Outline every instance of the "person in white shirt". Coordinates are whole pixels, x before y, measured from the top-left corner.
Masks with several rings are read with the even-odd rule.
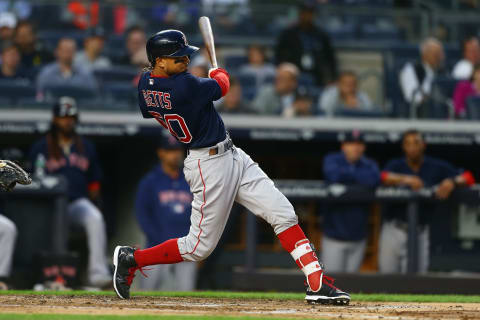
[[[268,79],[273,79],[275,76],[275,69],[274,65],[266,61],[265,48],[259,45],[252,45],[248,47],[247,57],[248,55],[248,63],[242,66],[239,71],[239,75],[250,75],[255,77],[256,82],[256,86],[260,87],[261,86],[266,83]]]
[[[103,30],[99,29],[93,29],[89,35],[84,42],[84,50],[76,54],[74,58],[74,65],[77,67],[89,68],[88,69],[93,71],[103,69],[107,69],[111,67],[111,63],[109,58],[101,55],[104,47],[105,37]]]
[[[480,43],[477,37],[469,37],[463,41],[463,59],[457,62],[453,68],[452,75],[455,79],[462,80],[467,80],[471,78],[474,66],[480,63]]]
[[[406,63],[400,72],[399,77],[400,85],[405,101],[415,107],[422,105],[427,100],[431,93],[432,88],[432,84],[434,80],[436,71],[442,66],[445,56],[443,46],[440,41],[434,38],[427,38],[421,43],[420,47],[421,61],[415,63],[411,62]]]

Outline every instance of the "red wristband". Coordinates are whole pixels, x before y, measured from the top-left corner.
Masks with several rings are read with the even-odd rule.
[[[467,185],[470,186],[474,184],[475,184],[475,179],[473,175],[470,171],[465,171],[462,175],[462,176],[465,180]]]
[[[382,171],[380,177],[381,182],[387,181],[385,180],[388,178],[388,174],[390,174],[386,171]]]
[[[228,72],[225,69],[219,68],[212,70],[209,75],[212,79],[216,80],[219,85],[221,89],[221,95],[222,97],[226,95],[226,94],[229,90],[230,85]]]
[[[89,183],[88,186],[88,190],[91,191],[98,191],[100,188],[100,182],[96,181]]]

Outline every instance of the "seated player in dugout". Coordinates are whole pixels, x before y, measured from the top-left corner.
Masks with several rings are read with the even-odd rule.
[[[154,168],[143,177],[139,184],[136,197],[135,208],[137,220],[147,239],[147,248],[152,247],[169,239],[184,236],[189,233],[192,197],[189,186],[185,179],[182,169],[184,157],[184,147],[177,139],[170,135],[166,136],[162,135],[158,140],[156,152],[159,162]],[[177,264],[163,264],[150,267],[148,273],[148,277],[141,278],[140,288],[144,290],[181,291],[191,291],[195,289],[197,270],[197,263],[185,261]]]
[[[106,228],[102,213],[93,202],[99,200],[102,174],[94,145],[89,141],[75,133],[79,115],[75,100],[69,97],[61,97],[53,107],[53,117],[50,130],[47,135],[34,144],[30,153],[30,159],[34,176],[40,177],[46,174],[55,174],[62,175],[68,181],[68,189],[69,203],[67,207],[67,218],[70,225],[82,227],[86,232],[89,252],[88,271],[88,284],[95,287],[103,287],[110,283],[111,275],[106,258]]]
[[[420,132],[416,130],[409,130],[404,133],[402,139],[402,146],[405,156],[401,158],[393,159],[388,162],[381,174],[381,180],[384,185],[391,186],[401,186],[408,187],[415,191],[425,188],[433,188],[437,198],[441,200],[447,199],[455,188],[459,186],[469,186],[474,184],[475,180],[471,172],[458,169],[443,160],[425,155],[426,144]],[[406,214],[407,210],[406,205],[385,205],[382,211],[383,219],[379,243],[379,272],[384,273],[407,273],[407,251],[408,227]],[[426,203],[419,203],[418,264],[418,271],[424,273],[428,271],[429,261],[429,224],[438,204]]]
[[[310,302],[329,303],[344,305],[349,303],[350,296],[333,285],[333,279],[326,276],[310,243],[298,223],[298,218],[290,202],[275,186],[273,182],[243,150],[235,146],[226,131],[223,121],[213,106],[213,101],[218,100],[228,92],[230,84],[227,71],[220,68],[210,69],[208,78],[198,78],[187,72],[190,56],[199,49],[188,44],[185,35],[178,30],[165,30],[154,35],[147,41],[146,50],[152,69],[142,74],[138,87],[140,109],[144,118],[154,118],[188,149],[188,155],[184,162],[184,174],[194,198],[192,203],[191,224],[189,234],[183,237],[171,239],[151,248],[140,250],[127,246],[117,246],[113,256],[114,270],[113,284],[118,297],[125,299],[130,298],[130,286],[137,270],[149,265],[164,264],[173,264],[185,261],[200,261],[206,259],[215,248],[227,223],[233,203],[237,202],[268,222],[272,226],[284,249],[289,252],[306,277],[306,300]]]

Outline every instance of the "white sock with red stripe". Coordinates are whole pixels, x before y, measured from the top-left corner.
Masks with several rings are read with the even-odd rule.
[[[306,237],[299,225],[298,224],[278,234],[278,237],[284,249],[290,253],[298,266],[306,276],[308,285],[313,292],[318,292],[321,288],[323,275],[323,271],[317,257],[310,244],[310,242]]]

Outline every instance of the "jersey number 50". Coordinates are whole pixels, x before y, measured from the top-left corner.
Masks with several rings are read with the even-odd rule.
[[[184,118],[177,114],[167,114],[163,117],[160,113],[153,111],[148,111],[164,128],[169,130],[172,135],[179,141],[186,144],[192,142],[192,136],[185,122]],[[176,132],[172,127],[172,122],[177,122],[179,126],[181,132]]]

